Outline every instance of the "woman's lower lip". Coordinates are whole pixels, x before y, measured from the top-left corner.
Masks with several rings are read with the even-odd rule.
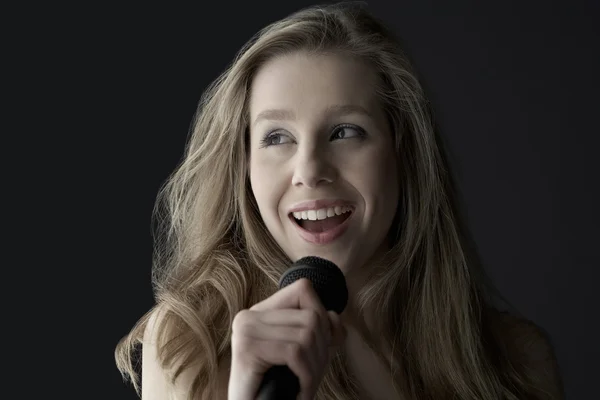
[[[327,244],[332,242],[342,235],[346,230],[348,226],[350,220],[353,216],[354,212],[352,212],[341,224],[329,230],[322,232],[311,232],[303,228],[295,221],[293,216],[290,216],[291,222],[295,226],[300,237],[309,243],[321,245]]]

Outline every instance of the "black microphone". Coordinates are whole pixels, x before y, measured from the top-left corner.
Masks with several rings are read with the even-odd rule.
[[[298,260],[281,276],[278,287],[281,289],[301,278],[306,278],[310,280],[315,291],[326,310],[341,314],[347,304],[348,294],[345,278],[341,270],[333,262],[314,256],[308,256]],[[299,378],[286,365],[278,365],[270,368],[265,374],[258,390],[257,400],[295,400],[300,390]]]

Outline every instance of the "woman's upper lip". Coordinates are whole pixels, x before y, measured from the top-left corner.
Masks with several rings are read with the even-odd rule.
[[[319,199],[315,200],[309,200],[296,203],[288,209],[288,214],[295,212],[305,211],[310,210],[315,210],[332,207],[339,206],[347,206],[354,207],[353,203],[349,201],[340,199]]]

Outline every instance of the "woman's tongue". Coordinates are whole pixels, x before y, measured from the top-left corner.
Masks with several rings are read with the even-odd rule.
[[[344,213],[344,214],[326,218],[322,220],[301,220],[297,221],[301,227],[311,232],[320,233],[332,229],[337,226],[341,224],[345,219],[347,219],[350,213]]]

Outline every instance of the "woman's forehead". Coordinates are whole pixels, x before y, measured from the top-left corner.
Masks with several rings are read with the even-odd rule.
[[[271,60],[260,68],[251,84],[250,107],[251,124],[259,123],[259,117],[267,115],[279,119],[288,119],[301,118],[306,114],[320,113],[326,110],[336,112],[362,112],[366,114],[377,113],[378,104],[376,92],[377,76],[374,70],[359,59],[341,55],[325,54],[294,53],[290,55],[281,56]]]

